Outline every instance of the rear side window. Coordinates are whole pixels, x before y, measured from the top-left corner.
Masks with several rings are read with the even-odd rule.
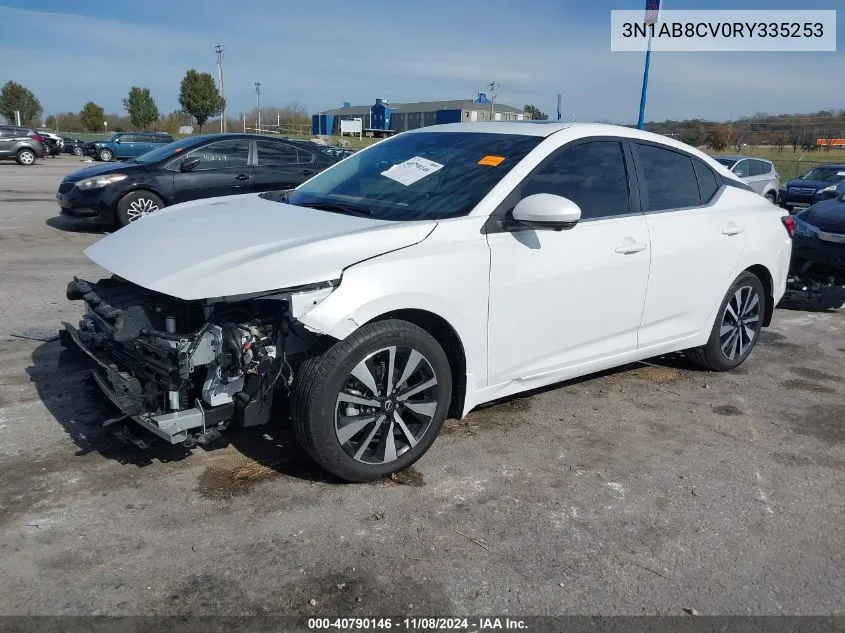
[[[600,218],[629,213],[629,191],[623,150],[620,141],[590,141],[565,149],[547,159],[536,172],[527,178],[520,187],[520,199],[539,193],[548,193],[566,197],[578,204],[582,212],[582,219]]]
[[[297,164],[297,149],[294,147],[285,143],[269,141],[256,141],[257,155],[257,164],[262,167],[288,167],[293,164]]]
[[[692,158],[684,154],[667,149],[637,143],[636,146],[642,171],[641,178],[644,182],[647,195],[646,211],[659,211],[697,206],[701,204],[698,182]]]
[[[746,161],[750,164],[749,167],[749,175],[753,177],[762,175],[768,171],[767,166],[761,161],[755,160]]]
[[[694,168],[698,183],[700,198],[703,203],[708,203],[719,189],[719,185],[713,172],[706,164],[699,160],[693,159]]]

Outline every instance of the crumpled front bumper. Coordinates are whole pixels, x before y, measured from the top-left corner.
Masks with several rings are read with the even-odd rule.
[[[147,430],[173,444],[177,444],[187,440],[190,432],[196,430],[204,434],[209,426],[215,426],[231,416],[231,407],[223,407],[205,410],[199,402],[192,408],[175,412],[153,415],[143,411],[144,399],[140,382],[128,372],[123,371],[106,355],[92,350],[85,341],[84,336],[79,330],[68,323],[62,322],[63,330],[59,332],[63,343],[66,347],[74,346],[92,359],[98,365],[91,371],[92,378],[109,401],[120,410],[122,414]]]

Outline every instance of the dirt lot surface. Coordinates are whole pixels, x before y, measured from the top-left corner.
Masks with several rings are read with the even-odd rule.
[[[98,272],[81,251],[103,235],[58,219],[54,195],[61,176],[81,166],[79,159],[59,158],[28,168],[0,163],[0,558],[3,562],[0,614],[187,614],[191,613],[398,614],[680,614],[687,608],[706,614],[845,614],[845,314],[817,314],[780,310],[750,360],[733,373],[715,375],[692,370],[680,359],[659,359],[475,411],[463,421],[450,421],[429,453],[410,471],[375,485],[345,485],[332,480],[302,457],[284,425],[233,436],[231,445],[212,451],[138,445],[120,427],[103,429],[100,424],[113,414],[90,385],[79,357],[58,344],[17,337],[33,327],[55,332],[61,320],[77,320],[81,309],[64,298],[64,286],[74,274],[96,278]]]

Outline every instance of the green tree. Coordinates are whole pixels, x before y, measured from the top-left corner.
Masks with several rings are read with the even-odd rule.
[[[189,69],[182,80],[180,87],[179,102],[185,112],[193,116],[202,131],[203,124],[211,117],[222,113],[226,102],[220,94],[211,74],[198,72],[194,69]]]
[[[539,110],[536,106],[532,105],[526,105],[522,108],[524,112],[530,115],[532,120],[548,120],[548,115]]]
[[[8,81],[0,91],[0,112],[10,123],[14,123],[15,119],[15,111],[19,111],[22,125],[26,125],[41,114],[43,110],[41,104],[32,92],[22,85],[13,81]]]
[[[79,118],[86,130],[91,132],[95,132],[99,130],[103,127],[103,123],[105,119],[105,113],[103,108],[94,103],[89,101],[83,108],[79,114]]]
[[[141,88],[136,86],[132,86],[127,97],[123,99],[123,104],[130,117],[133,126],[137,129],[142,129],[146,127],[157,120],[159,116],[159,112],[148,88]]]

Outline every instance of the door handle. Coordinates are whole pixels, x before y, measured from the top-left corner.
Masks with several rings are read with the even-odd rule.
[[[634,242],[630,242],[617,247],[615,250],[616,253],[627,255],[632,254],[643,251],[647,248],[647,244]]]
[[[234,178],[238,179],[237,180],[241,181],[245,181],[249,179],[249,176],[246,174],[240,174]]]
[[[728,236],[732,236],[740,234],[744,232],[744,228],[732,223],[726,227],[722,230],[722,234]]]
[[[300,172],[304,175],[311,175],[315,172],[314,171],[309,169],[305,169]]]

